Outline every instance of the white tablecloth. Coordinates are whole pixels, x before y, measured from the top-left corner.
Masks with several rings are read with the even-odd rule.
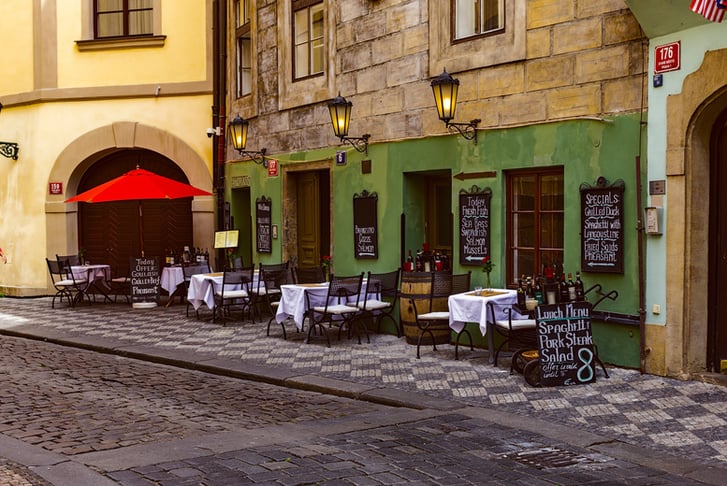
[[[111,277],[111,270],[110,265],[104,264],[95,264],[93,265],[87,265],[71,266],[71,270],[76,280],[82,279],[86,279],[89,285],[96,280],[100,280],[105,284]]]
[[[211,310],[215,304],[214,296],[216,291],[221,288],[223,280],[223,272],[207,274],[196,274],[191,276],[187,297],[188,302],[192,304],[196,311],[203,303]],[[250,289],[257,289],[259,273],[256,269],[253,276],[253,281]]]
[[[328,293],[328,283],[323,283],[319,284],[287,284],[281,285],[281,297],[276,316],[276,321],[281,323],[291,316],[297,325],[298,330],[302,330],[304,317],[307,306],[305,295],[307,291],[310,295],[311,304],[315,306],[324,304]]]
[[[164,289],[171,295],[174,293],[178,285],[184,283],[184,276],[182,266],[173,266],[171,267],[163,267],[160,280],[160,286]]]
[[[501,305],[495,306],[496,314],[495,319],[507,318],[502,309],[517,302],[517,291],[506,289],[492,289],[494,295],[474,295],[474,291],[451,295],[448,299],[450,328],[458,333],[462,332],[466,324],[470,322],[479,324],[479,328],[482,336],[487,336],[488,347],[491,363],[494,358],[494,344],[493,333],[489,332],[489,327],[495,323],[489,321],[490,317],[487,310],[487,302],[492,301]]]
[[[276,314],[276,322],[281,323],[290,317],[292,317],[299,331],[303,329],[305,311],[308,310],[306,296],[308,293],[310,302],[313,307],[324,305],[328,294],[328,282],[323,283],[297,284],[289,284],[281,285],[281,299]],[[360,294],[362,299],[366,294],[367,282],[364,278]],[[355,306],[355,299],[351,304]]]

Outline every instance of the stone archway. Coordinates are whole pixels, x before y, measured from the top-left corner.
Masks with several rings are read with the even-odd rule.
[[[666,221],[668,274],[666,288],[667,323],[664,330],[665,374],[684,378],[706,371],[708,307],[707,303],[708,269],[709,203],[710,148],[710,137],[716,117],[727,107],[727,81],[724,75],[724,67],[727,62],[727,49],[706,52],[701,68],[685,78],[682,93],[667,98],[667,141],[666,164],[667,188],[667,214]]]
[[[79,137],[72,142],[60,153],[49,174],[49,181],[62,181],[66,193],[60,196],[47,195],[45,204],[46,220],[46,234],[55,236],[47,238],[46,249],[47,254],[75,252],[78,248],[77,225],[77,203],[67,204],[62,201],[75,195],[82,177],[86,170],[102,157],[114,151],[123,149],[140,148],[156,152],[168,158],[180,167],[190,184],[213,193],[213,183],[207,162],[203,159],[187,144],[177,137],[163,130],[134,122],[118,122],[111,125],[98,128]],[[194,232],[194,240],[200,246],[214,248],[215,212],[214,196],[195,197],[192,204],[192,216]]]

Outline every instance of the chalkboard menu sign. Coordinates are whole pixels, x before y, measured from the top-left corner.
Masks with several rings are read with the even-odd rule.
[[[588,272],[615,273],[623,273],[624,259],[624,236],[623,232],[624,224],[624,183],[621,179],[610,185],[601,176],[594,187],[588,184],[581,184],[581,270]]]
[[[597,359],[594,350],[590,316],[591,304],[587,302],[575,302],[553,305],[538,305],[536,315],[540,371],[540,382],[541,386],[575,385],[595,382],[595,366]]]
[[[140,258],[130,258],[131,297],[132,304],[148,303],[152,303],[156,304],[159,298],[160,275],[159,270],[159,262],[158,257],[144,257]]]
[[[492,191],[488,188],[481,190],[477,186],[473,186],[470,191],[460,190],[459,197],[459,245],[460,265],[481,265],[483,258],[490,255],[490,214]]]
[[[354,249],[354,254],[356,259],[374,259],[378,258],[378,240],[377,217],[377,202],[378,198],[376,193],[369,193],[364,190],[360,195],[355,193],[353,197]]]
[[[264,196],[262,196],[256,200],[256,224],[257,246],[257,252],[262,253],[272,253],[271,222],[271,199]]]

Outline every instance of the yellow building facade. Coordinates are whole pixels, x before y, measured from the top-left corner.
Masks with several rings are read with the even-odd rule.
[[[37,295],[47,293],[50,283],[44,258],[79,251],[79,232],[94,223],[96,234],[112,231],[112,221],[83,221],[81,204],[63,202],[85,189],[102,161],[107,173],[124,173],[135,159],[143,169],[147,160],[156,159],[181,180],[212,193],[213,189],[213,145],[205,130],[212,124],[213,60],[212,0],[150,0],[144,3],[143,21],[130,29],[141,28],[143,35],[110,35],[101,31],[105,24],[96,17],[93,0],[7,0],[0,3],[0,16],[6,21],[0,39],[4,67],[0,82],[0,141],[18,143],[18,158],[0,157],[0,243],[8,262],[0,267],[0,291],[7,295]],[[184,244],[213,248],[215,212],[214,196],[196,197],[191,204],[191,232]],[[100,250],[88,258],[105,260],[110,256],[122,262],[138,249],[132,247]],[[103,248],[102,240],[95,247]]]

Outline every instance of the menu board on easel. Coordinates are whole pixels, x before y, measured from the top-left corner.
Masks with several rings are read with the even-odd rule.
[[[221,248],[236,248],[238,245],[239,234],[239,230],[229,230],[227,231],[219,231],[215,232],[215,241],[214,248],[218,249]]]
[[[141,307],[145,304],[156,305],[159,299],[160,293],[160,281],[159,262],[158,257],[143,257],[139,258],[131,257],[130,262],[131,292],[131,298],[132,304],[136,307]]]
[[[256,219],[257,251],[259,253],[271,253],[272,251],[271,213],[271,199],[264,196],[262,196],[256,200]]]
[[[377,216],[377,205],[378,197],[376,193],[369,193],[365,189],[360,195],[355,193],[353,199],[354,249],[354,256],[358,259],[374,259],[378,258],[378,239]]]
[[[492,192],[489,188],[481,189],[473,185],[470,191],[460,190],[459,199],[459,259],[461,265],[481,265],[483,258],[490,255],[490,213]]]
[[[589,383],[595,381],[595,366],[597,359],[594,348],[590,316],[591,304],[587,302],[574,302],[562,304],[538,306],[536,319],[540,373],[540,385],[545,386],[574,385]]]
[[[587,272],[614,273],[624,273],[624,182],[619,180],[609,185],[604,177],[600,177],[594,187],[588,184],[581,184],[581,270]]]

